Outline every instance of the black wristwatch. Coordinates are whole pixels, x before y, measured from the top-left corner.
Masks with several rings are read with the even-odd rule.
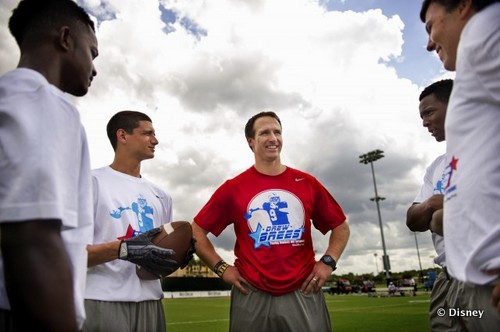
[[[332,268],[332,274],[336,269],[336,262],[334,258],[329,255],[325,255],[321,257],[320,261],[329,266]]]

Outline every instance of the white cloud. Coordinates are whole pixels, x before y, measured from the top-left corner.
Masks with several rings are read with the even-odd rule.
[[[243,128],[248,116],[265,109],[275,110],[282,118],[284,133],[283,161],[289,165],[311,173],[324,183],[345,209],[351,226],[351,239],[340,265],[340,272],[374,272],[373,252],[382,252],[375,207],[369,198],[374,196],[370,168],[357,162],[359,155],[378,148],[384,150],[386,157],[375,164],[380,194],[388,199],[380,203],[393,270],[416,268],[413,258],[414,239],[405,226],[405,213],[418,189],[426,164],[445,148],[433,141],[422,127],[418,117],[418,95],[422,87],[398,76],[396,70],[387,63],[392,59],[405,61],[402,52],[403,38],[404,23],[399,16],[387,17],[379,9],[360,12],[327,12],[318,2],[307,0],[287,1],[286,6],[276,1],[188,1],[162,0],[161,4],[177,15],[177,21],[166,27],[158,1],[110,0],[85,0],[85,4],[100,21],[98,35],[100,56],[95,62],[98,74],[88,95],[76,100],[89,138],[93,167],[99,167],[111,163],[112,151],[105,134],[105,125],[112,114],[125,108],[146,112],[152,117],[160,143],[155,160],[144,162],[143,173],[172,193],[175,206],[174,218],[178,220],[190,220],[209,198],[214,189],[226,179],[235,176],[253,163],[253,157],[245,142]],[[17,1],[9,0],[0,4],[0,71],[4,72],[14,67],[19,53],[6,28],[6,22]],[[229,261],[234,238],[229,230],[214,241]],[[325,250],[328,237],[315,233],[317,254]],[[429,236],[421,235],[423,251],[432,252]],[[433,265],[428,256],[424,267]],[[184,22],[192,22],[189,29]]]

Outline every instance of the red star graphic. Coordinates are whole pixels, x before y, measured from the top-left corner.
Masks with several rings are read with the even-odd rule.
[[[457,164],[459,160],[457,157],[456,159],[454,155],[452,158],[452,160],[450,164],[452,170],[456,170],[457,168]]]
[[[127,229],[127,231],[125,235],[117,238],[120,240],[128,239],[134,237],[136,232],[134,230],[131,226],[130,224]]]

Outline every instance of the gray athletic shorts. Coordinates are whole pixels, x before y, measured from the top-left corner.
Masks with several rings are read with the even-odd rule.
[[[166,332],[166,321],[161,300],[157,300],[138,302],[112,302],[92,300],[85,300],[86,319],[83,328],[84,332]]]
[[[455,317],[450,317],[447,315],[442,315],[442,309],[449,310],[447,309],[457,307],[457,303],[456,292],[460,281],[450,277],[445,271],[441,271],[437,277],[432,290],[429,310],[431,329],[434,332],[443,332],[464,331],[462,323]]]
[[[231,294],[230,327],[230,332],[242,332],[246,331],[251,332],[290,332],[294,331],[299,332],[331,332],[332,330],[330,319],[323,292],[313,293],[306,295],[298,290],[281,296],[274,296],[268,293],[260,291],[250,291],[250,295],[244,295],[240,291],[233,287]]]
[[[500,331],[500,315],[491,303],[491,296],[494,286],[492,285],[486,285],[482,286],[459,282],[456,292],[457,306],[450,311],[446,312],[446,315],[453,315],[458,316],[460,320],[465,327],[464,331],[496,332]],[[479,311],[483,312],[479,318]]]

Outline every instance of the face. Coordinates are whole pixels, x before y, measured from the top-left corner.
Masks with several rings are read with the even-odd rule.
[[[69,32],[73,42],[73,49],[68,53],[62,75],[63,92],[64,91],[76,96],[82,96],[87,93],[93,79],[97,74],[92,61],[98,56],[98,49],[96,36],[90,27],[82,26],[79,30],[75,31],[74,29]]]
[[[447,104],[437,99],[434,94],[430,94],[425,97],[420,101],[419,108],[420,116],[423,122],[423,126],[428,129],[431,134],[436,140],[436,141],[440,142],[445,140],[445,132],[444,128],[447,106]]]
[[[279,160],[280,154],[282,147],[282,136],[281,127],[278,121],[272,117],[265,116],[257,119],[254,124],[254,130],[255,134],[253,138],[248,139],[248,142],[254,153],[256,160],[269,162]]]
[[[429,5],[426,14],[425,28],[429,36],[427,47],[427,51],[436,51],[445,68],[450,71],[454,71],[456,66],[456,55],[461,32],[465,23],[465,21],[461,19],[461,9],[458,8],[448,13],[443,5],[434,2]]]
[[[130,135],[123,130],[123,134],[126,142],[125,147],[127,152],[134,158],[140,161],[154,158],[155,146],[159,143],[155,135],[155,131],[151,122],[147,121],[140,121],[139,126],[134,129]]]

